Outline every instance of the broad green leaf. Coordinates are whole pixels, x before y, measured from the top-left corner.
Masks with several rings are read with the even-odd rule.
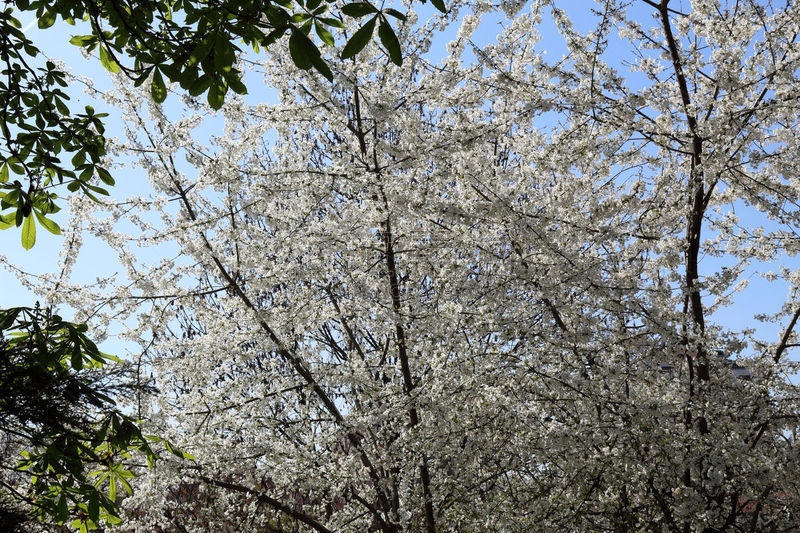
[[[109,497],[111,501],[116,501],[117,490],[116,485],[116,476],[112,473],[108,476],[109,482]]]
[[[82,47],[94,41],[94,37],[91,35],[83,35],[81,36],[73,36],[69,42],[74,45]]]
[[[212,83],[212,78],[207,74],[203,74],[191,83],[188,89],[190,96],[198,96],[208,90]]]
[[[72,164],[75,168],[82,166],[85,162],[86,150],[80,150],[74,154],[71,160]]]
[[[158,68],[154,69],[153,78],[151,85],[151,94],[154,100],[158,103],[162,103],[166,98],[167,92],[163,78]]]
[[[356,55],[367,45],[373,34],[377,18],[377,16],[371,19],[351,37],[344,47],[341,55],[342,59],[347,59]]]
[[[392,16],[400,20],[405,22],[407,19],[405,15],[395,9],[391,8],[389,8],[384,10],[384,13]]]
[[[29,250],[34,246],[36,238],[36,233],[34,217],[29,214],[23,221],[21,235],[21,243],[24,249]]]
[[[341,10],[345,15],[356,18],[359,18],[378,11],[374,6],[368,3],[361,2],[357,3],[352,3],[344,5]]]
[[[97,522],[99,519],[99,500],[97,492],[92,491],[89,495],[89,499],[87,509],[89,517],[92,521]]]
[[[137,87],[141,86],[147,79],[154,67],[150,67],[143,70],[136,79],[133,86]]]
[[[115,181],[108,171],[104,168],[100,167],[96,167],[95,169],[99,177],[104,184],[111,186],[115,185]]]
[[[8,182],[9,176],[8,164],[3,164],[0,168],[0,183],[4,183]]]
[[[211,50],[214,43],[213,35],[208,35],[201,40],[190,54],[189,56],[188,65],[191,66],[195,65],[207,57]]]
[[[70,114],[69,108],[64,103],[61,98],[56,98],[54,99],[56,107],[59,113],[64,116],[69,116]]]
[[[86,189],[88,189],[102,195],[108,196],[109,192],[105,189],[101,187],[87,183],[83,183],[80,185]],[[84,191],[87,192],[89,191]]]
[[[37,24],[40,29],[45,29],[51,27],[55,23],[56,17],[56,12],[45,11],[38,19]]]
[[[320,38],[321,40],[330,46],[334,46],[335,42],[333,37],[331,33],[321,24],[316,20],[314,24],[316,33]]]
[[[445,5],[443,0],[431,0],[432,4],[441,12],[443,13],[447,13],[447,9]]]
[[[312,58],[313,64],[315,69],[319,72],[327,79],[330,81],[333,81],[333,75],[330,68],[322,57],[318,54]]]
[[[265,47],[268,47],[282,37],[289,28],[283,27],[274,30],[267,34],[265,38],[263,39],[261,44]]]
[[[340,29],[344,29],[344,25],[340,20],[333,18],[321,18],[320,21],[328,26]]]
[[[70,360],[71,365],[74,370],[81,370],[83,367],[83,359],[82,354],[80,349],[80,345],[74,344]]]
[[[232,75],[226,78],[228,83],[229,88],[238,94],[242,95],[247,94],[247,89],[245,85],[241,81],[238,75]]]
[[[60,497],[57,505],[56,514],[56,520],[60,523],[62,523],[68,519],[69,515],[67,504],[66,496],[62,493]]]
[[[289,39],[289,49],[292,60],[297,67],[303,70],[308,70],[313,65],[312,58],[314,53],[319,53],[316,49],[312,42],[310,48],[307,44],[311,41],[300,30],[294,29]]]
[[[125,478],[126,477],[120,470],[118,479],[126,491],[129,495],[133,495],[133,490],[130,484]]]
[[[391,60],[395,65],[400,66],[402,65],[402,55],[399,42],[393,30],[385,18],[381,18],[380,24],[378,30],[379,37],[381,42],[388,52]]]
[[[99,51],[100,60],[102,65],[109,71],[116,74],[120,72],[119,65],[111,57],[105,47],[106,46],[100,46]]]
[[[7,160],[6,164],[7,164],[13,173],[20,175],[24,175],[25,171],[24,167],[20,163],[18,157],[12,157]]]
[[[36,218],[43,227],[49,232],[55,235],[61,235],[61,231],[59,225],[55,222],[47,218],[37,210],[33,210]]]
[[[214,83],[209,89],[207,96],[207,100],[212,109],[217,110],[221,108],[224,102],[224,87],[220,87],[220,83]]]
[[[217,71],[221,74],[230,71],[235,60],[235,54],[230,42],[220,34],[216,40],[214,52],[214,65]]]

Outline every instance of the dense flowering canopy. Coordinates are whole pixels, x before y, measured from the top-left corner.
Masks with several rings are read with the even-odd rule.
[[[155,193],[113,207],[104,219],[86,219],[86,205],[77,210],[80,224],[116,248],[130,280],[105,291],[63,283],[48,297],[86,310],[91,297],[111,317],[131,317],[129,337],[142,342],[143,362],[161,393],[136,405],[152,426],[197,457],[143,473],[128,504],[130,525],[140,531],[482,532],[486,531],[786,531],[800,523],[797,390],[787,380],[800,307],[798,270],[786,268],[770,276],[790,284],[789,298],[773,308],[785,331],[773,344],[709,321],[709,313],[737,299],[745,269],[794,256],[800,248],[799,6],[742,1],[640,2],[600,1],[591,31],[578,30],[555,2],[539,0],[525,4],[472,2],[425,22],[412,11],[398,33],[405,54],[403,66],[394,66],[373,42],[357,62],[330,60],[336,83],[293,68],[281,52],[253,66],[277,92],[280,103],[251,105],[232,98],[217,115],[190,97],[183,118],[171,121],[145,91],[122,85],[109,99],[126,112],[131,136],[115,150],[131,155],[148,171]],[[495,43],[480,48],[470,40],[483,17],[508,16]],[[445,23],[461,24],[442,61],[430,61],[432,37]],[[153,265],[136,257],[131,245],[157,246],[169,241],[180,248]],[[537,27],[554,23],[568,53],[551,59]],[[192,131],[221,115],[225,130],[206,147]],[[730,358],[749,368],[753,380],[734,379]]]

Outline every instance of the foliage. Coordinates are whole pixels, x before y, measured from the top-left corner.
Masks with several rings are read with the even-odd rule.
[[[797,164],[800,147],[798,6],[696,1],[686,14],[667,4],[600,2],[592,32],[580,32],[555,1],[499,5],[509,18],[494,43],[483,48],[469,41],[490,4],[460,5],[438,19],[420,23],[412,10],[397,35],[406,54],[402,66],[387,63],[378,47],[366,43],[358,62],[331,60],[334,86],[287,65],[284,49],[274,48],[258,65],[282,99],[251,106],[234,97],[219,109],[226,127],[209,149],[193,134],[206,116],[219,116],[209,107],[189,107],[181,120],[169,121],[147,91],[124,84],[106,98],[132,118],[126,149],[148,173],[155,192],[135,202],[161,216],[162,226],[120,204],[85,224],[119,254],[129,278],[108,297],[78,283],[63,286],[71,301],[104,302],[108,316],[132,316],[161,394],[153,397],[149,423],[196,455],[197,464],[165,464],[135,480],[135,495],[126,501],[131,525],[142,531],[271,530],[326,531],[791,531],[800,520],[797,388],[789,382],[800,306],[797,270],[788,261],[800,251]],[[763,275],[789,285],[789,297],[772,308],[784,331],[774,343],[713,321],[710,314],[740,297],[746,265],[759,272],[776,261],[785,267]],[[173,240],[182,253],[150,264],[131,255],[122,220],[136,225],[139,246]],[[427,61],[433,29],[458,20],[461,26],[439,65]],[[561,36],[565,54],[550,61],[539,28],[550,22]],[[754,380],[735,379],[731,359],[751,370]],[[654,16],[654,28],[642,28],[644,16]],[[477,59],[463,60],[468,45]]]
[[[69,191],[80,191],[92,198],[96,198],[95,194],[107,194],[106,190],[92,182],[96,175],[104,184],[113,185],[114,181],[102,162],[105,151],[104,127],[101,120],[106,115],[86,106],[84,113],[72,114],[67,103],[69,97],[62,89],[68,86],[64,73],[48,60],[43,67],[36,67],[34,61],[41,52],[22,32],[20,22],[13,16],[10,8],[0,13],[0,122],[3,144],[0,150],[0,211],[14,210],[0,217],[0,229],[22,226],[21,236],[23,248],[30,249],[35,243],[36,221],[50,233],[60,234],[60,227],[47,216],[59,210],[53,188],[65,183]],[[65,165],[60,157],[70,157],[70,163]],[[25,186],[19,179],[28,178]]]
[[[0,480],[4,492],[29,504],[37,516],[61,524],[71,520],[74,527],[83,531],[119,522],[116,500],[118,484],[131,493],[129,481],[134,475],[122,462],[129,462],[132,452],[141,451],[150,463],[157,457],[149,446],[154,437],[144,437],[135,420],[118,412],[112,399],[113,387],[102,384],[98,372],[112,357],[99,351],[94,343],[85,335],[87,325],[69,323],[45,310],[21,307],[3,310],[0,314],[0,374],[4,391],[0,399],[0,430],[22,448],[22,458],[1,457],[8,474]],[[14,478],[31,480],[29,488],[14,482]]]

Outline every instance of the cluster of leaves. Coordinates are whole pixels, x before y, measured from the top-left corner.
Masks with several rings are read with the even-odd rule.
[[[68,85],[65,74],[48,60],[42,68],[36,66],[40,50],[22,33],[20,21],[13,17],[11,8],[0,13],[0,129],[2,136],[0,147],[0,229],[22,226],[22,245],[27,250],[35,244],[35,220],[50,233],[60,234],[60,227],[46,215],[59,211],[52,188],[65,183],[70,191],[81,191],[96,200],[96,194],[107,195],[107,190],[91,182],[95,176],[109,186],[115,182],[101,161],[105,153],[104,127],[101,119],[105,116],[87,105],[83,113],[72,114],[67,104],[69,97],[63,90]],[[65,154],[69,158],[68,162],[61,161]],[[21,178],[12,180],[12,174]]]
[[[330,0],[278,0],[263,2],[252,0],[171,1],[167,0],[78,2],[68,1],[21,0],[15,3],[18,9],[36,11],[40,29],[53,25],[59,16],[71,24],[80,19],[91,24],[91,34],[74,37],[71,42],[90,51],[97,49],[102,63],[110,72],[123,73],[140,84],[152,78],[151,93],[156,102],[164,101],[167,94],[165,79],[175,82],[194,96],[206,94],[209,105],[216,109],[220,108],[229,89],[241,95],[246,93],[235,54],[242,51],[236,41],[256,51],[267,47],[288,34],[291,59],[301,69],[315,69],[331,81],[333,76],[312,33],[324,44],[334,46],[335,40],[331,30],[344,28],[342,15],[359,18],[369,14],[375,15],[346,43],[344,57],[350,57],[364,47],[371,37],[375,26],[379,22],[379,37],[393,62],[401,64],[399,43],[386,14],[404,21],[405,16],[393,9],[380,10],[369,2],[348,3],[339,14],[329,12]],[[437,9],[446,10],[442,0],[432,0]],[[130,66],[124,62],[128,57],[133,60]]]
[[[116,502],[118,485],[132,493],[129,480],[135,476],[128,465],[135,450],[142,453],[150,466],[157,457],[151,446],[151,442],[162,442],[169,451],[181,457],[190,457],[159,437],[143,435],[135,420],[118,411],[112,398],[113,388],[101,383],[99,370],[115,357],[100,352],[95,343],[86,336],[87,326],[64,321],[61,317],[39,308],[16,307],[0,311],[0,377],[4,387],[0,400],[0,431],[10,435],[20,444],[22,459],[7,468],[18,478],[27,476],[30,481],[28,492],[9,479],[0,479],[4,491],[29,505],[35,516],[61,524],[71,521],[73,527],[83,532],[120,521]]]

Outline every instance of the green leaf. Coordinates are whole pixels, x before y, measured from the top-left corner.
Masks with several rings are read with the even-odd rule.
[[[189,66],[194,66],[207,57],[211,50],[214,43],[213,36],[209,34],[199,42],[192,52],[190,53],[188,63]]]
[[[359,2],[361,3],[352,3],[344,5],[341,10],[344,14],[355,18],[359,18],[378,11],[374,6],[368,3]]]
[[[123,485],[123,487],[129,495],[133,495],[133,490],[129,482],[125,479],[125,475],[122,473],[127,471],[119,471],[120,475],[118,478],[119,482]]]
[[[441,12],[443,13],[447,13],[447,9],[443,1],[444,0],[431,0],[432,4]]]
[[[8,182],[9,176],[8,164],[3,164],[3,165],[0,169],[0,183],[4,183]]]
[[[162,103],[166,98],[167,93],[163,78],[159,70],[157,67],[154,71],[153,77],[151,85],[151,94],[154,100],[158,103]]]
[[[298,29],[294,29],[289,39],[289,49],[291,57],[295,65],[302,70],[308,70],[313,65],[313,55],[316,51],[317,56],[319,53],[313,43],[309,46],[310,41],[306,35]]]
[[[108,196],[109,192],[105,189],[101,187],[87,183],[82,183],[81,186],[85,188],[100,194],[103,195]],[[88,195],[88,191],[84,191],[87,192]]]
[[[60,524],[67,520],[69,515],[68,510],[66,498],[64,494],[62,493],[57,505],[56,514],[56,519],[58,522]]]
[[[320,21],[328,26],[340,29],[344,29],[345,27],[343,23],[339,20],[334,18],[321,18]]]
[[[312,59],[314,67],[317,71],[321,73],[324,77],[330,81],[333,81],[333,74],[324,59],[319,55],[315,55]]]
[[[393,8],[389,8],[385,10],[384,9],[384,13],[392,16],[404,22],[407,20],[406,16],[402,13]]]
[[[221,35],[216,38],[214,58],[214,66],[218,73],[222,74],[230,71],[235,60],[235,54],[230,42]]]
[[[153,67],[148,67],[142,71],[136,79],[133,86],[137,87],[141,86],[147,79],[153,69]]]
[[[96,167],[95,169],[99,177],[104,184],[111,186],[115,185],[115,181],[108,171],[104,168],[100,167]]]
[[[98,495],[95,491],[91,491],[89,495],[88,508],[87,507],[89,517],[93,522],[97,522],[99,519],[99,500]]]
[[[91,35],[83,35],[81,36],[74,36],[68,41],[73,45],[82,47],[87,45],[94,41],[95,37]]]
[[[331,33],[321,24],[316,20],[314,24],[316,33],[320,38],[324,42],[330,46],[334,46],[335,42],[333,37]]]
[[[56,12],[45,11],[38,19],[37,24],[40,29],[45,29],[51,27],[55,23],[56,17]]]
[[[229,88],[238,94],[242,95],[247,94],[247,89],[245,85],[241,81],[237,74],[226,77]]]
[[[108,476],[109,482],[109,497],[111,501],[116,501],[117,490],[116,487],[116,476],[112,473]]]
[[[85,163],[86,151],[82,149],[75,153],[71,160],[72,164],[76,169]]]
[[[37,210],[33,210],[36,218],[43,227],[49,232],[55,235],[60,235],[61,231],[59,225],[55,222],[47,218]]]
[[[220,82],[212,84],[210,88],[207,95],[207,100],[212,109],[217,110],[221,108],[224,102],[224,87],[220,87]]]
[[[55,104],[58,111],[61,115],[65,116],[65,117],[70,115],[70,113],[69,109],[66,105],[62,100],[62,99],[56,97],[54,100],[55,100]]]
[[[378,30],[379,37],[381,42],[388,52],[391,60],[395,65],[400,66],[402,65],[402,55],[399,42],[393,30],[386,19],[382,17]]]
[[[198,96],[206,91],[210,87],[213,80],[208,74],[203,74],[191,82],[188,87],[189,94],[192,96]]]
[[[35,226],[34,217],[30,215],[24,218],[24,222],[22,225],[21,238],[21,242],[24,249],[29,250],[34,246],[36,238],[36,231]]]
[[[263,39],[261,44],[266,48],[281,38],[288,29],[287,27],[281,27],[272,31]]]
[[[10,168],[13,173],[20,175],[24,175],[25,171],[24,167],[20,163],[18,157],[13,157],[8,159],[6,163]]]
[[[347,59],[354,56],[364,49],[371,38],[373,34],[377,18],[377,16],[371,19],[350,38],[343,50],[341,56],[342,59]]]
[[[105,46],[100,46],[99,53],[101,64],[109,71],[116,74],[120,72],[119,65],[111,57],[107,50]]]
[[[71,365],[74,370],[81,370],[83,367],[83,360],[82,353],[80,349],[80,345],[78,343],[74,344],[70,360]]]

